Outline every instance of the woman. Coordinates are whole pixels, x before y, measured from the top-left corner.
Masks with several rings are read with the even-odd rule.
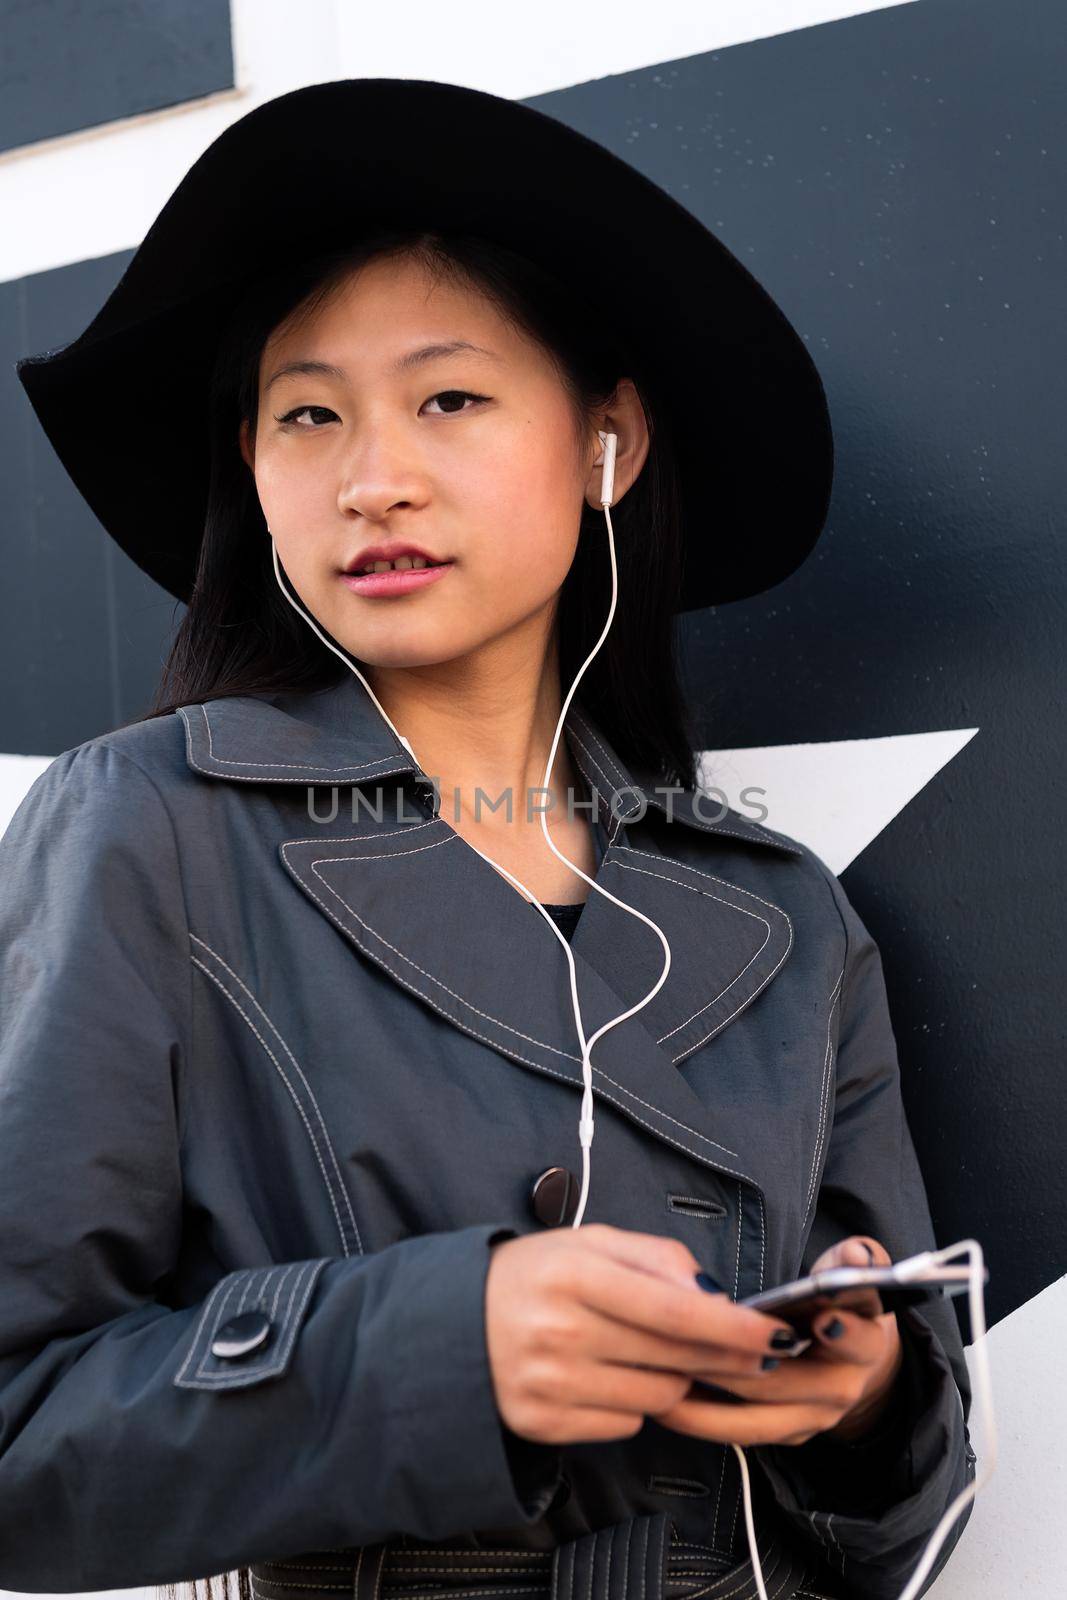
[[[674,611],[755,592],[793,571],[819,535],[829,490],[829,431],[815,369],[774,303],[698,222],[609,153],[525,107],[444,85],[376,80],[313,86],[264,105],[228,129],[184,178],[95,322],[73,345],[20,364],[19,373],[63,462],[112,535],[187,606],[152,715],[59,755],[32,787],[3,838],[3,1028],[0,1043],[0,1587],[100,1590],[237,1572],[242,1593],[282,1600],[348,1587],[358,1595],[754,1596],[734,1444],[748,1446],[766,1594],[895,1597],[948,1503],[970,1477],[966,1371],[952,1309],[827,1313],[807,1346],[782,1322],[735,1303],[812,1265],[890,1259],[931,1245],[930,1218],[904,1115],[878,950],[834,876],[807,847],[699,796],[670,635]],[[680,304],[659,292],[660,256],[613,251],[600,288],[589,267],[622,226],[663,245]],[[590,1050],[596,1134],[578,1185],[583,1045],[569,993],[572,970]],[[428,565],[366,574],[410,543]],[[591,231],[562,239],[583,206],[604,207]],[[718,286],[710,312],[686,291]]]

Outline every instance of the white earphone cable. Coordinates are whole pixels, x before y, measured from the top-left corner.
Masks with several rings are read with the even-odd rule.
[[[665,982],[670,966],[670,947],[660,927],[642,912],[624,903],[592,879],[563,854],[550,837],[543,809],[540,814],[541,829],[552,852],[597,892],[623,910],[645,922],[658,935],[665,953],[664,967],[655,985],[639,1003],[602,1025],[587,1041],[578,1000],[575,964],[569,942],[539,900],[515,876],[473,845],[469,846],[527,896],[537,908],[561,944],[568,963],[572,1004],[582,1053],[583,1097],[578,1131],[583,1163],[581,1193],[572,1226],[580,1226],[584,1214],[590,1186],[590,1148],[594,1130],[591,1047],[606,1033],[647,1005]],[[610,505],[613,494],[617,435],[600,430],[603,453],[601,504],[607,522],[612,579],[612,596],[608,616],[601,635],[580,668],[564,700],[550,750],[543,785],[547,792],[565,717],[579,682],[606,639],[615,613],[617,597],[617,568]],[[275,577],[286,599],[311,627],[318,637],[358,676],[388,726],[412,756],[418,759],[408,740],[397,730],[362,672],[321,630],[309,614],[295,601],[282,580],[275,541],[271,538]]]
[[[601,1037],[647,1005],[666,981],[671,961],[670,946],[661,928],[644,913],[616,898],[566,857],[550,837],[544,809],[539,818],[544,836],[552,852],[591,888],[650,927],[660,939],[665,955],[663,970],[653,988],[633,1007],[605,1023],[587,1041],[580,1010],[573,954],[569,942],[539,900],[515,876],[471,844],[472,849],[526,895],[547,922],[563,948],[569,969],[570,991],[582,1057],[583,1093],[578,1132],[583,1166],[580,1196],[572,1227],[581,1226],[590,1188],[590,1150],[594,1128],[591,1048]],[[943,1260],[967,1250],[970,1256],[969,1301],[976,1365],[976,1381],[987,1431],[984,1467],[945,1510],[899,1600],[914,1600],[952,1524],[990,1476],[995,1465],[996,1439],[985,1332],[982,1250],[976,1241],[969,1240],[930,1254],[930,1260]],[[565,696],[549,753],[542,785],[550,793],[550,778],[567,713],[581,679],[607,637],[616,611],[618,581],[614,534],[609,510],[613,496],[617,435],[600,430],[603,453],[601,504],[607,524],[613,594],[604,628]],[[288,591],[282,577],[275,543],[271,534],[273,564],[276,580],[287,600],[319,637],[360,679],[383,718],[403,746],[418,760],[409,741],[397,730],[362,672],[321,630]],[[769,1600],[757,1547],[748,1464],[743,1447],[731,1442],[740,1470],[746,1534],[759,1600]]]
[[[952,1525],[992,1475],[996,1465],[997,1441],[991,1378],[988,1359],[984,1305],[984,1265],[982,1248],[976,1240],[969,1239],[927,1254],[927,1262],[942,1262],[963,1253],[969,1256],[968,1296],[974,1363],[974,1375],[985,1431],[982,1466],[948,1506],[933,1531],[919,1561],[898,1600],[915,1600]],[[769,1600],[756,1544],[749,1472],[743,1446],[730,1442],[739,1464],[747,1540],[759,1600]]]

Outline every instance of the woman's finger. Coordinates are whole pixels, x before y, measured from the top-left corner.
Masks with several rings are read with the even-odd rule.
[[[621,1355],[618,1342],[612,1339],[606,1347],[590,1346],[590,1354],[606,1363],[647,1370],[673,1373],[686,1376],[692,1381],[733,1387],[742,1380],[754,1380],[753,1397],[757,1396],[768,1375],[780,1368],[796,1365],[793,1358],[767,1354],[747,1355],[728,1350],[718,1350],[708,1345],[697,1345],[690,1348],[675,1345],[660,1352],[646,1351],[641,1359]]]
[[[763,1313],[735,1304],[725,1294],[709,1293],[699,1287],[657,1276],[643,1267],[636,1268],[607,1253],[584,1250],[555,1263],[553,1270],[559,1274],[560,1288],[586,1306],[627,1326],[687,1343],[695,1342],[752,1354],[787,1352],[804,1343],[789,1325]]]
[[[816,1433],[832,1427],[837,1421],[839,1413],[834,1408],[800,1403],[788,1404],[729,1404],[707,1399],[683,1399],[669,1409],[655,1416],[656,1424],[702,1439],[744,1445],[802,1442]]]
[[[871,1318],[836,1306],[832,1311],[822,1313],[812,1321],[812,1331],[816,1339],[820,1357],[825,1361],[871,1367],[886,1355],[887,1329],[885,1325],[891,1314]]]
[[[704,1373],[728,1376],[756,1376],[766,1369],[764,1363],[778,1361],[766,1352],[741,1351],[724,1345],[720,1346],[701,1340],[685,1340],[631,1326],[585,1306],[581,1309],[585,1320],[580,1331],[583,1349],[593,1358],[622,1365],[686,1373],[694,1377]]]
[[[851,1288],[833,1294],[827,1293],[823,1298],[824,1309],[828,1311],[844,1309],[869,1319],[885,1315],[885,1307],[876,1290]]]
[[[871,1236],[851,1235],[824,1251],[815,1261],[810,1270],[816,1272],[843,1266],[884,1266],[890,1264],[891,1258],[883,1245]],[[886,1314],[883,1304],[875,1290],[850,1289],[824,1296],[836,1308],[842,1306],[871,1318]]]
[[[871,1371],[871,1366],[823,1358],[821,1350],[817,1355],[783,1364],[773,1371],[759,1376],[716,1376],[712,1379],[716,1387],[745,1401],[773,1405],[813,1405],[835,1411],[838,1416],[849,1410],[863,1398]]]
[[[579,1362],[561,1362],[557,1369],[546,1363],[543,1376],[544,1397],[564,1406],[587,1406],[617,1412],[652,1415],[677,1403],[688,1389],[688,1375],[619,1365],[613,1363],[583,1360]],[[536,1397],[536,1385],[531,1385],[531,1393]]]
[[[820,1271],[839,1266],[885,1266],[891,1264],[891,1257],[883,1245],[871,1236],[851,1235],[825,1250],[815,1261],[809,1269],[813,1272]]]

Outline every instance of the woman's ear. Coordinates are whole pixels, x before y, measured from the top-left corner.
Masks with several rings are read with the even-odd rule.
[[[612,506],[616,505],[638,477],[648,456],[649,436],[643,408],[635,386],[630,378],[622,378],[619,383],[610,409],[603,414],[597,425],[598,429],[615,433],[618,437]],[[595,433],[590,461],[599,463],[591,466],[586,486],[585,498],[588,504],[599,510],[603,463],[602,458],[603,445]]]
[[[239,447],[241,455],[249,469],[254,475],[254,447],[251,441],[251,431],[249,422],[247,418],[242,418],[239,427]]]

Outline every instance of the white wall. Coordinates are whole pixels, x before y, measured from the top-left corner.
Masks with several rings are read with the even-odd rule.
[[[21,755],[0,755],[0,836],[4,832],[16,808],[34,780],[49,764],[53,758],[49,756]]]
[[[136,246],[185,172],[222,129],[261,102],[307,83],[350,77],[388,76],[438,79],[518,99],[662,61],[887,7],[883,0],[615,0],[610,7],[573,5],[572,0],[541,0],[536,6],[504,5],[498,0],[410,0],[395,6],[369,5],[353,0],[232,0],[236,88],[207,98],[15,149],[0,157],[0,213],[7,224],[0,237],[0,281]]]

